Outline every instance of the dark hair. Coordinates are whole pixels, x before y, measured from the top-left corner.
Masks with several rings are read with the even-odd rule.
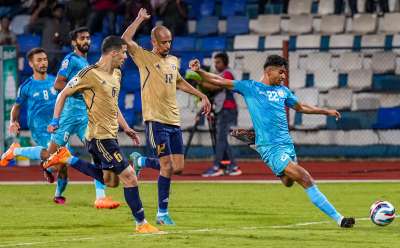
[[[101,50],[103,54],[106,53],[107,53],[113,50],[120,50],[122,47],[122,45],[126,45],[126,43],[121,37],[112,35],[105,38],[102,43]]]
[[[44,53],[47,55],[46,51],[43,48],[37,47],[38,48],[34,48],[30,50],[27,54],[28,61],[29,60],[31,60],[35,54]]]
[[[77,28],[71,31],[69,34],[71,40],[76,40],[78,36],[79,33],[88,32],[89,32],[89,29],[86,27],[81,27]]]
[[[270,66],[275,66],[279,67],[283,66],[287,69],[288,67],[288,63],[286,59],[278,55],[271,55],[269,56],[268,56],[264,65],[264,69]]]
[[[228,67],[229,62],[229,58],[227,54],[224,52],[219,52],[221,53],[217,53],[214,57],[214,59],[216,58],[220,58],[226,67],[227,65]]]

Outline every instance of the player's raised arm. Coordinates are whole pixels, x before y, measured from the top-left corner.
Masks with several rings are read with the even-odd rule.
[[[143,8],[142,7],[138,13],[138,15],[134,21],[130,24],[122,35],[122,38],[128,45],[129,50],[134,49],[138,47],[137,43],[133,41],[133,37],[141,24],[143,22],[149,19],[150,19],[151,16],[148,14],[146,9]]]
[[[202,77],[203,81],[213,84],[217,86],[229,89],[233,89],[234,84],[233,80],[227,79],[215,74],[207,72],[202,69],[201,70],[199,59],[194,59],[196,60],[192,60],[189,62],[189,66],[191,70],[196,72]]]
[[[297,102],[299,103],[295,104],[293,108],[298,112],[304,113],[307,114],[318,114],[322,115],[335,116],[337,120],[341,118],[341,114],[336,110],[332,109],[328,109],[320,108],[315,106],[309,105],[303,103]]]

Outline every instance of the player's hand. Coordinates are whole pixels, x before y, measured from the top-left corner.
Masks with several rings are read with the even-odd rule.
[[[195,60],[191,60],[189,63],[189,66],[192,71],[196,72],[200,70],[200,61],[197,59],[193,59]]]
[[[145,8],[141,8],[138,13],[138,14],[137,18],[142,20],[146,20],[150,19],[151,15],[148,14],[146,9]]]
[[[48,132],[51,133],[55,132],[55,130],[57,130],[59,126],[59,118],[53,118],[53,119],[50,123],[47,128]]]
[[[20,124],[17,122],[11,122],[9,126],[9,132],[12,134],[18,134],[20,129]]]
[[[336,117],[336,121],[337,121],[341,118],[341,114],[336,110],[327,110],[327,115],[330,116],[334,116]]]
[[[203,109],[202,114],[207,115],[205,116],[209,116],[211,111],[211,104],[208,98],[206,97],[208,96],[203,96],[201,100],[202,100],[202,107]]]
[[[131,128],[128,128],[124,129],[124,131],[132,140],[135,145],[139,145],[140,143],[140,139],[137,132]]]

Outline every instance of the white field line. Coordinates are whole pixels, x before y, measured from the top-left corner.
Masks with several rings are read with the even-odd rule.
[[[333,221],[321,221],[317,222],[307,222],[284,225],[268,226],[253,227],[229,228],[208,228],[187,230],[167,231],[162,231],[157,233],[149,234],[132,234],[126,236],[128,237],[143,237],[163,235],[174,234],[179,234],[202,233],[214,232],[235,231],[259,230],[266,229],[277,229],[292,228],[306,226],[325,224],[331,223]],[[112,235],[108,235],[103,237],[93,237],[71,238],[58,240],[48,241],[29,242],[21,243],[16,243],[0,244],[0,248],[11,247],[15,247],[34,246],[58,243],[64,243],[77,242],[89,240],[103,240],[112,239]],[[356,218],[356,222],[370,220],[370,218]],[[400,214],[395,217],[400,218]]]
[[[199,183],[203,183],[210,184],[208,183],[225,184],[236,184],[240,183],[253,184],[279,184],[282,182],[279,180],[198,180],[200,181],[194,180],[177,180],[173,181],[174,184]],[[376,183],[400,183],[400,179],[378,179],[380,180],[374,179],[357,179],[353,180],[316,180],[317,183]],[[46,185],[50,183],[44,181],[0,181],[0,185]],[[93,181],[70,181],[67,183],[71,184],[82,185],[93,184]],[[156,181],[147,180],[145,181],[139,181],[140,184],[149,184],[147,183],[153,184],[158,182]]]

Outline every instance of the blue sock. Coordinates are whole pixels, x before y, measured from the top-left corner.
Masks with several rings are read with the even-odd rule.
[[[106,186],[102,183],[97,180],[94,180],[94,182],[96,193],[96,199],[100,199],[105,197],[105,190]]]
[[[323,193],[321,193],[316,185],[313,185],[305,190],[310,199],[313,204],[319,208],[319,209],[330,217],[338,223],[341,220],[342,216],[340,213],[338,213],[334,207],[328,200]]]
[[[65,190],[68,183],[68,179],[58,178],[57,181],[57,185],[55,193],[55,197],[59,197],[62,196],[62,195]]]
[[[25,147],[15,148],[14,153],[15,156],[21,156],[34,160],[41,160],[41,151],[46,148],[44,148],[40,146],[37,146],[33,147]]]
[[[71,165],[70,166],[86,175],[95,179],[104,184],[103,173],[102,169],[97,168],[95,165],[83,160],[73,156],[68,159],[67,163]]]
[[[142,167],[147,168],[151,168],[156,170],[160,170],[160,166],[159,159],[157,158],[142,157],[139,159],[139,163]]]
[[[160,175],[158,179],[158,201],[159,205],[158,207],[158,211],[157,215],[164,215],[168,213],[168,205],[170,189],[171,179]]]
[[[124,188],[124,193],[125,199],[131,210],[132,214],[134,217],[137,224],[142,224],[145,218],[144,211],[140,197],[138,188],[137,186],[135,187],[130,187]]]

